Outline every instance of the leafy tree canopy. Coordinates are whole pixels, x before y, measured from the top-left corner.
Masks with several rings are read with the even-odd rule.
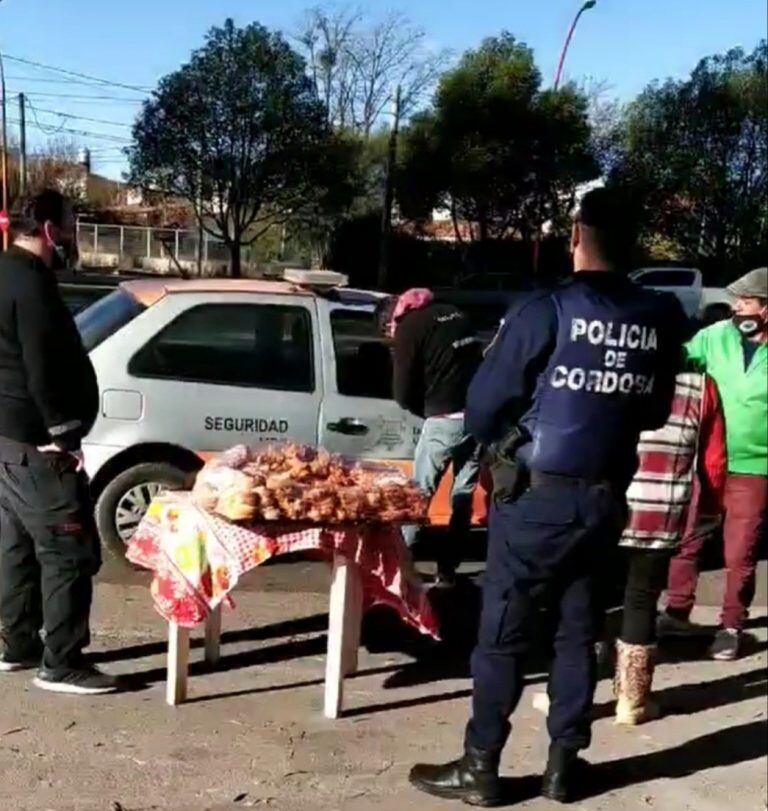
[[[229,19],[221,28],[212,28],[203,47],[193,53],[189,62],[161,80],[151,100],[146,102],[134,127],[134,144],[130,151],[130,181],[142,187],[161,190],[188,199],[204,229],[225,241],[231,252],[233,275],[240,275],[240,248],[254,242],[274,224],[281,223],[315,203],[318,194],[335,182],[339,151],[333,149],[334,161],[322,159],[332,139],[323,105],[318,99],[301,57],[294,52],[280,35],[255,24],[239,29]]]
[[[627,183],[644,194],[646,205],[646,230],[649,238],[661,234],[676,246],[676,253],[689,260],[710,259],[720,269],[732,262],[745,267],[763,260],[768,249],[768,73],[768,47],[764,41],[749,55],[739,48],[702,60],[687,80],[652,84],[628,107],[624,124],[624,154],[614,174],[614,180]]]
[[[528,239],[546,220],[559,220],[568,209],[576,184],[593,178],[599,173],[591,152],[586,98],[571,85],[559,90],[542,90],[542,78],[535,64],[531,49],[507,33],[485,40],[478,49],[465,52],[457,67],[442,76],[433,108],[416,117],[406,133],[399,179],[399,201],[404,214],[424,218],[437,206],[450,210],[456,223],[461,219],[478,225],[471,236],[484,240],[520,234]]]

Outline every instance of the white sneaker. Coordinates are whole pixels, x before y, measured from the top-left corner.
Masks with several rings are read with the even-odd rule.
[[[78,695],[99,695],[117,692],[120,688],[120,682],[114,677],[106,674],[91,666],[84,666],[79,668],[63,669],[57,672],[41,667],[32,683],[40,689],[51,692]]]
[[[717,632],[713,643],[710,649],[710,655],[712,659],[719,661],[733,661],[739,657],[741,648],[742,634],[738,629],[723,628]]]
[[[7,650],[0,650],[0,673],[10,673],[39,667],[42,655],[42,651],[33,656],[19,658],[11,656]]]

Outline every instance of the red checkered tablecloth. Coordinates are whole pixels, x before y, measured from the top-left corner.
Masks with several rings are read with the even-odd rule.
[[[423,633],[438,637],[438,624],[424,588],[405,577],[407,551],[398,528],[390,526],[303,527],[265,524],[246,526],[232,524],[198,508],[187,493],[174,492],[161,496],[153,502],[129,545],[127,556],[130,561],[153,572],[152,595],[157,610],[165,619],[186,627],[194,627],[202,623],[213,608],[222,603],[232,605],[230,594],[243,574],[276,556],[296,552],[312,552],[330,561],[337,554],[359,565],[364,591],[364,609],[383,604],[395,609],[402,619]]]

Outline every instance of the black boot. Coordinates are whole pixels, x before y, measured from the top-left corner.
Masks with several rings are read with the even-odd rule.
[[[554,743],[550,746],[547,767],[544,775],[541,794],[547,798],[562,803],[572,802],[577,795],[581,776],[585,764],[578,756],[578,750],[568,749],[558,744]]]
[[[487,752],[467,746],[464,758],[441,766],[419,764],[412,769],[409,779],[412,785],[427,794],[449,800],[460,800],[469,805],[483,807],[495,807],[501,805],[501,786],[498,773],[500,754]]]

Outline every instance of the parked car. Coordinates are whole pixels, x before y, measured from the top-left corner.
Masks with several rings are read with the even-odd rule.
[[[101,393],[100,416],[84,443],[85,462],[96,500],[96,521],[105,546],[120,556],[153,497],[163,488],[185,487],[208,456],[239,443],[296,440],[355,457],[390,461],[409,471],[422,422],[391,400],[391,355],[376,329],[373,313],[379,294],[336,287],[309,287],[287,282],[212,280],[129,281],[78,315],[77,323],[96,370]],[[445,524],[448,511],[448,480],[433,506],[433,520]],[[478,493],[477,520],[484,518],[484,497]]]
[[[97,301],[107,295],[112,291],[113,287],[94,286],[77,283],[77,284],[61,283],[59,285],[65,304],[72,314],[75,315],[84,310]]]
[[[115,290],[121,281],[119,277],[78,271],[64,273],[58,276],[59,287],[66,305],[72,314],[76,315],[97,301]]]
[[[671,267],[640,268],[631,274],[630,278],[638,284],[674,294],[680,301],[686,314],[690,318],[707,325],[730,317],[732,298],[724,288],[704,287],[701,271],[694,268]]]

